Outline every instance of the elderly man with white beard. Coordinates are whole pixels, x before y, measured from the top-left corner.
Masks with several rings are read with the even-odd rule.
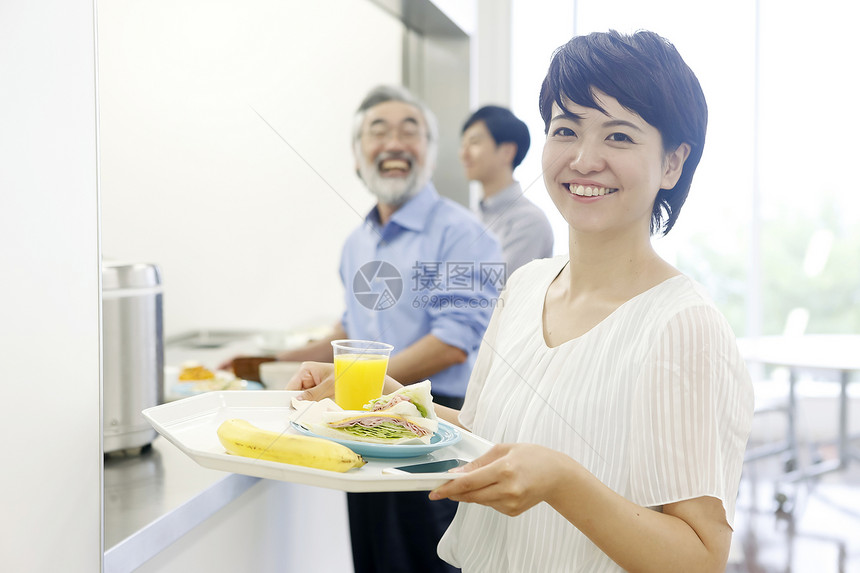
[[[437,153],[438,132],[434,114],[402,87],[379,86],[367,95],[354,116],[353,143],[357,172],[369,191],[377,197],[377,204],[350,235],[343,248],[339,274],[345,288],[346,310],[330,337],[278,355],[280,360],[332,362],[331,340],[349,338],[387,342],[394,346],[387,373],[405,384],[431,379],[434,401],[455,408],[461,407],[474,359],[505,277],[505,264],[500,245],[469,210],[438,194],[431,180]],[[457,571],[437,557],[436,545],[456,512],[456,503],[429,502],[425,492],[347,494],[355,573]]]

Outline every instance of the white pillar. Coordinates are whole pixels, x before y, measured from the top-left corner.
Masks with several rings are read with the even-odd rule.
[[[101,511],[102,482],[99,331],[100,317],[96,70],[94,0],[4,0],[0,5],[0,140],[0,362],[1,366],[0,433],[3,445],[0,478],[0,564],[2,570],[40,573],[100,571],[102,558]]]
[[[475,42],[475,69],[476,79],[475,108],[488,104],[502,105],[510,108],[511,96],[511,0],[478,0],[477,35]]]

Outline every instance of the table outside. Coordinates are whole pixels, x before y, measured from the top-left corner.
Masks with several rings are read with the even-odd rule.
[[[851,447],[851,438],[848,434],[848,417],[849,405],[848,386],[853,372],[860,372],[860,335],[804,335],[800,336],[769,336],[738,339],[738,345],[745,360],[749,363],[788,367],[790,373],[789,382],[789,392],[790,424],[793,419],[796,406],[795,388],[801,371],[814,370],[834,372],[838,373],[840,386],[837,446],[839,458],[815,463],[786,474],[781,481],[791,482],[845,468],[852,458],[860,460],[860,451]],[[794,432],[790,426],[789,432]]]

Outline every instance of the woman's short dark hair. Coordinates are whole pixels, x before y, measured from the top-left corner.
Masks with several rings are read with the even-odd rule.
[[[515,169],[522,161],[526,155],[530,146],[530,135],[527,125],[513,114],[509,109],[500,106],[488,105],[482,107],[476,111],[467,119],[462,128],[461,133],[463,133],[476,122],[483,121],[497,146],[508,142],[516,144],[517,151],[511,165]]]
[[[616,99],[621,105],[637,114],[661,133],[664,151],[672,151],[685,142],[691,147],[678,183],[671,189],[661,189],[657,194],[652,213],[650,228],[652,235],[661,232],[665,235],[672,228],[687,197],[694,173],[701,158],[707,127],[707,105],[699,81],[670,42],[653,32],[640,31],[630,35],[611,31],[575,37],[555,51],[540,91],[540,112],[548,132],[554,102],[565,111],[564,98],[578,105],[606,112],[595,100],[593,90],[598,90]]]

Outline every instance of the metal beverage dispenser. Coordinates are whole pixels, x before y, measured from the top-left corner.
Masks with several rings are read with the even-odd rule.
[[[164,370],[163,310],[163,295],[160,269],[154,264],[104,262],[102,268],[102,293],[103,441],[105,453],[143,448],[149,445],[156,436],[156,432],[141,414],[142,410],[163,402]]]

